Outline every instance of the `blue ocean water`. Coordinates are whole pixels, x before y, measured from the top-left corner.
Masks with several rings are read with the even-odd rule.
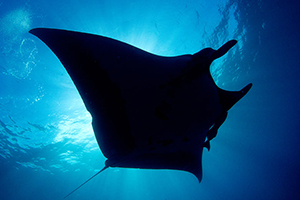
[[[211,150],[203,152],[203,178],[200,184],[194,176],[186,172],[170,170],[147,170],[112,168],[104,171],[67,199],[169,200],[178,199],[204,200],[233,199],[300,199],[299,185],[300,181],[300,138],[299,133],[300,123],[300,81],[298,77],[300,73],[299,44],[300,28],[299,1],[236,0],[196,1],[169,0],[165,1],[109,0],[74,0],[56,1],[9,0],[0,2],[0,199],[10,200],[15,199],[61,199],[91,176],[104,167],[105,158],[98,147],[92,131],[90,114],[86,110],[82,101],[73,83],[62,65],[50,49],[35,37],[27,33],[31,29],[37,27],[59,28],[103,35],[123,41],[158,55],[172,56],[196,52],[205,47],[217,48],[230,39],[237,39],[238,43],[226,56],[214,62],[211,71],[218,86],[227,90],[238,90],[250,82],[254,85],[250,92],[230,110],[227,120],[221,127],[217,136],[211,143]]]

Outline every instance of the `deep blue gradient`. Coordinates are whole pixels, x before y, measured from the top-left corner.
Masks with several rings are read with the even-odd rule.
[[[300,94],[300,50],[299,1],[237,0],[200,1],[166,0],[141,1],[137,0],[59,0],[44,1],[28,0],[0,1],[0,199],[10,200],[15,199],[61,199],[104,166],[105,158],[98,147],[91,128],[91,119],[74,85],[60,62],[47,46],[27,32],[32,28],[39,27],[60,28],[97,34],[115,38],[156,54],[170,56],[194,53],[208,46],[217,48],[230,39],[237,39],[238,43],[226,56],[214,62],[210,70],[218,86],[227,90],[239,90],[249,82],[253,82],[253,87],[247,95],[232,108],[226,121],[221,127],[217,136],[211,143],[211,150],[203,152],[203,179],[200,185],[194,176],[186,172],[167,170],[145,170],[112,168],[105,171],[68,198],[72,200],[90,199],[113,200],[158,200],[189,199],[193,200],[244,199],[300,199],[299,187],[300,183]]]

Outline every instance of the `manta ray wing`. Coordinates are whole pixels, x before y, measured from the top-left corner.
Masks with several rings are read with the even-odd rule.
[[[84,102],[87,109],[93,117],[93,127],[100,147],[104,155],[108,158],[113,155],[126,154],[135,148],[135,143],[129,126],[128,117],[125,104],[134,104],[131,108],[133,113],[140,109],[137,105],[143,103],[146,110],[151,100],[151,95],[158,86],[168,83],[168,78],[176,77],[181,71],[180,66],[180,62],[184,62],[188,56],[184,56],[172,58],[173,66],[178,66],[174,69],[164,63],[169,61],[169,59],[153,55],[129,45],[109,38],[88,34],[62,30],[50,29],[40,29],[34,29],[29,32],[37,36],[47,44],[60,60],[69,74],[77,88]],[[101,131],[105,134],[96,134]],[[127,102],[124,101],[127,97]]]

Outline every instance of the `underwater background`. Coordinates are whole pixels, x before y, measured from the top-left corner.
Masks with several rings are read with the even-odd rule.
[[[147,200],[200,199],[208,200],[229,199],[300,199],[300,93],[300,52],[299,48],[300,28],[300,1],[236,0],[218,0],[214,1],[194,0],[151,0],[147,1],[135,0],[51,0],[46,1],[30,0],[0,0],[0,199],[7,200],[19,199],[42,200],[61,199],[91,176],[104,167],[105,158],[98,147],[91,126],[91,116],[87,111],[73,83],[61,63],[48,47],[37,38],[27,32],[31,29],[38,27],[58,28],[84,32],[107,36],[133,45],[155,54],[169,56],[194,53],[206,47],[218,48],[230,39],[238,39],[238,44],[223,57],[215,61],[211,67],[213,77],[219,87],[228,90],[239,90],[252,81],[253,86],[249,93],[230,110],[227,120],[221,127],[216,138],[211,141],[211,151],[203,150],[203,178],[201,183],[190,173],[172,170],[148,170],[113,168],[106,170],[66,199],[72,200],[89,199]]]

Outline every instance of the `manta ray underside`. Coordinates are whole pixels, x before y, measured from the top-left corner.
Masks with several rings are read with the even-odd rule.
[[[226,91],[218,87],[212,79],[209,68],[212,62],[223,55],[236,44],[235,40],[229,41],[217,50],[206,48],[192,55],[184,55],[172,57],[165,57],[152,54],[125,43],[110,38],[84,33],[55,29],[37,28],[29,32],[41,39],[58,57],[72,79],[87,109],[91,113],[93,130],[102,153],[107,159],[103,170],[109,167],[141,168],[146,169],[170,169],[187,171],[195,175],[200,182],[202,178],[202,155],[203,147],[210,148],[210,140],[216,136],[218,129],[226,119],[227,111],[247,93],[253,84],[248,85],[239,91]]]

